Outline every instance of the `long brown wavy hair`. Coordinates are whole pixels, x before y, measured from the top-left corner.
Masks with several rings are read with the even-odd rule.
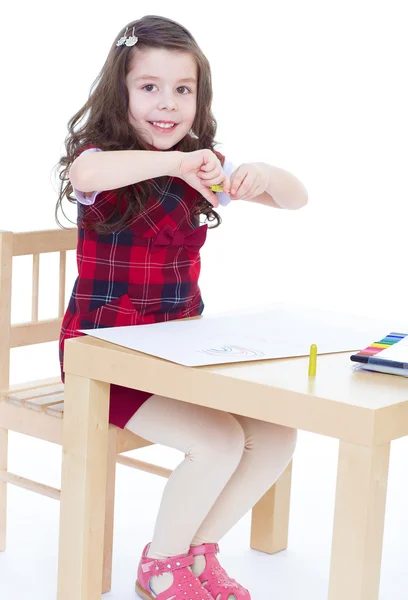
[[[56,222],[62,227],[58,217],[59,209],[66,216],[61,203],[65,197],[72,203],[76,203],[72,185],[69,179],[69,170],[73,162],[85,146],[93,145],[105,151],[126,150],[152,150],[150,146],[128,121],[129,96],[126,84],[126,77],[130,69],[135,48],[161,48],[192,53],[198,66],[198,81],[196,114],[191,130],[192,135],[186,135],[176,146],[179,151],[190,152],[201,149],[209,149],[214,151],[217,124],[211,110],[212,98],[212,82],[209,62],[188,30],[176,22],[160,16],[145,16],[129,23],[116,36],[102,69],[91,87],[87,103],[68,121],[68,133],[65,140],[66,155],[61,157],[59,162],[56,166],[59,180],[59,195],[55,211]],[[101,233],[108,233],[126,228],[144,208],[151,193],[151,180],[146,180],[118,189],[117,203],[112,214],[104,221],[86,225]],[[206,199],[201,195],[196,207],[196,215],[204,214],[207,221],[216,221],[215,228],[221,223],[221,218]],[[126,29],[139,38],[136,46],[130,47],[124,45],[117,47],[116,41],[125,34]],[[119,207],[126,196],[125,212],[119,212]]]

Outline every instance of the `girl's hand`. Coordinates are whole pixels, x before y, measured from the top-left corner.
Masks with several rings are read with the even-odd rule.
[[[218,157],[210,149],[205,149],[186,153],[181,153],[181,160],[179,166],[179,177],[200,193],[216,208],[219,204],[217,197],[208,187],[212,185],[223,185],[224,193],[229,193],[229,180],[223,169]]]
[[[248,200],[265,192],[269,181],[267,173],[263,170],[261,165],[254,163],[245,163],[238,167],[231,176],[230,187],[231,192],[230,195],[232,200]]]

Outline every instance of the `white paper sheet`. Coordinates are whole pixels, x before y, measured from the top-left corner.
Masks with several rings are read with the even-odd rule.
[[[83,330],[84,333],[109,342],[187,366],[198,366],[300,356],[309,355],[311,343],[317,344],[318,354],[346,351],[357,351],[396,328],[396,324],[350,315],[328,312],[306,307],[282,305],[273,305],[272,307],[220,315],[207,315],[195,320],[181,320],[149,325]]]

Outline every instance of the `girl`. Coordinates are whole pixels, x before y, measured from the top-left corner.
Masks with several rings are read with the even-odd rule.
[[[145,324],[201,315],[204,307],[198,285],[201,249],[207,235],[207,224],[200,224],[201,216],[218,226],[221,220],[214,207],[241,199],[287,209],[301,208],[308,200],[303,184],[287,172],[263,163],[242,164],[237,170],[214,148],[216,122],[211,111],[212,94],[210,64],[187,29],[168,19],[149,15],[127,25],[117,36],[85,105],[71,118],[65,156],[59,161],[61,186],[57,209],[65,196],[78,204],[78,275],[62,326],[60,344],[61,368],[65,339],[79,335],[79,329]],[[228,576],[217,560],[218,541],[240,520],[275,482],[291,460],[296,440],[295,430],[111,384],[110,422],[153,442],[176,448],[187,455],[166,484],[151,544],[146,545],[140,561],[135,591],[145,600],[250,600],[250,592]],[[224,192],[215,194],[209,187],[221,184]]]

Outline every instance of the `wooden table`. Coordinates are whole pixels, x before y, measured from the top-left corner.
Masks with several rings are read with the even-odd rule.
[[[348,353],[318,356],[317,377],[308,378],[308,358],[294,358],[192,368],[176,364],[89,337],[67,340],[65,354],[66,379],[58,589],[58,600],[99,600],[101,594],[104,517],[104,498],[108,436],[109,383],[113,383],[139,389],[193,403],[336,438],[340,440],[329,590],[329,600],[374,600],[378,598],[390,446],[390,441],[408,434],[408,378],[353,371]],[[273,528],[274,513],[266,525],[269,548],[273,546],[273,537],[287,527],[287,522]],[[251,545],[261,550],[262,540]],[[276,513],[280,506],[269,508]]]

